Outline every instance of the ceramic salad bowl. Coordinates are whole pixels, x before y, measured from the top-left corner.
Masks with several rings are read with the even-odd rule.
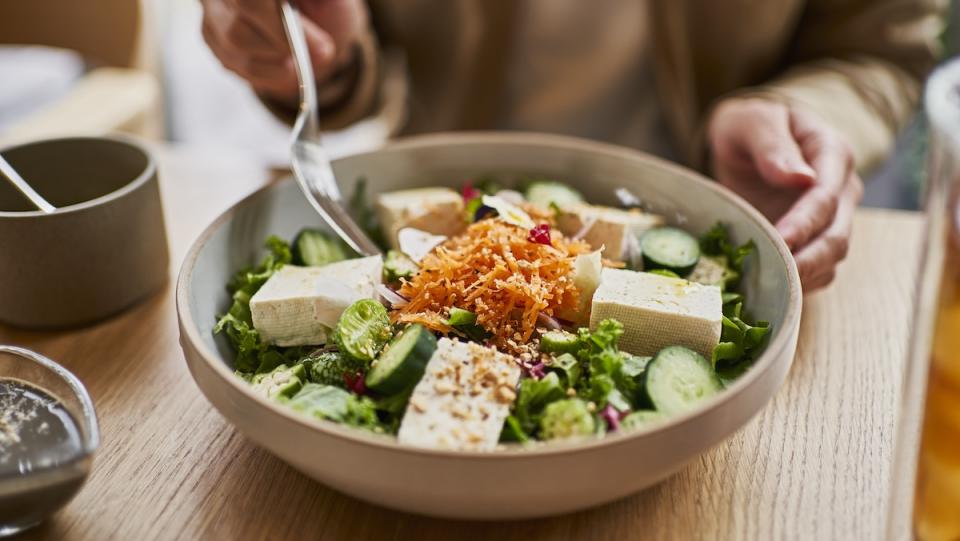
[[[409,187],[458,186],[463,180],[489,174],[504,176],[530,174],[563,180],[597,203],[616,205],[615,189],[627,186],[648,208],[691,230],[705,231],[718,221],[726,223],[735,239],[754,239],[757,247],[745,270],[741,286],[755,318],[769,321],[773,329],[765,350],[748,371],[719,394],[704,401],[695,409],[642,429],[579,442],[560,442],[525,447],[518,445],[491,452],[442,451],[402,446],[392,438],[308,418],[257,394],[233,372],[230,344],[212,332],[218,316],[229,308],[231,298],[224,286],[236,270],[258,261],[264,239],[271,234],[289,238],[304,226],[324,227],[291,179],[259,190],[220,216],[196,240],[183,264],[176,289],[182,348],[192,375],[210,402],[247,437],[314,479],[353,496],[388,507],[433,516],[478,519],[522,518],[567,512],[616,500],[659,482],[738,430],[771,399],[787,375],[795,352],[801,312],[801,289],[793,257],[772,226],[752,207],[728,191],[686,169],[628,149],[570,138],[535,134],[482,133],[421,136],[392,143],[383,149],[340,159],[333,164],[346,195],[358,177],[366,177],[370,195]]]

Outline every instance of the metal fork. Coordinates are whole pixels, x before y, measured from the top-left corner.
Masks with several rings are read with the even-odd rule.
[[[304,195],[329,226],[352,248],[359,253],[366,256],[381,254],[381,250],[352,218],[343,206],[340,191],[327,153],[320,141],[320,131],[315,80],[299,12],[288,0],[283,0],[281,7],[283,24],[292,52],[300,89],[299,111],[293,129],[291,140],[291,158],[294,175]]]
[[[10,183],[19,191],[35,206],[40,210],[47,214],[55,212],[57,209],[34,190],[2,155],[0,155],[0,173],[7,177]]]

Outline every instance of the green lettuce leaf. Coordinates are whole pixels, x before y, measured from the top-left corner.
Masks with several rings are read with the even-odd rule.
[[[546,370],[549,372],[557,372],[565,388],[576,387],[582,372],[580,362],[576,357],[569,353],[565,353],[555,357],[551,357],[546,363]]]
[[[721,341],[715,348],[712,355],[712,362],[718,374],[725,384],[739,376],[751,365],[766,343],[770,330],[770,322],[762,321],[751,324],[741,319],[742,307],[740,302],[729,308],[725,307],[725,314],[722,319]]]
[[[624,333],[623,325],[618,321],[611,319],[605,319],[598,324],[596,330],[592,331],[586,328],[579,328],[578,335],[581,345],[578,355],[582,360],[588,360],[593,355],[601,353],[606,350],[610,349],[617,350],[617,346],[619,339]]]
[[[640,378],[645,371],[646,367],[653,358],[650,356],[638,356],[627,354],[625,354],[621,371],[624,376],[635,379]]]
[[[465,203],[464,218],[465,222],[469,224],[474,223],[476,214],[482,205],[482,197],[474,197]]]
[[[579,396],[584,397],[594,403],[598,411],[610,404],[620,411],[629,411],[636,400],[638,389],[637,379],[631,375],[634,368],[633,364],[625,368],[625,364],[628,354],[620,351],[617,344],[624,331],[623,324],[610,318],[600,322],[594,331],[584,328],[578,330],[580,345],[577,355],[580,361],[589,368],[587,377],[581,377],[581,383],[577,390]]]
[[[720,256],[724,258],[729,271],[729,277],[726,285],[729,289],[734,287],[742,274],[744,259],[757,248],[752,239],[739,246],[734,245],[730,239],[729,232],[725,224],[719,222],[700,237],[700,245],[702,253],[711,256]]]
[[[635,386],[627,394],[619,388],[613,376],[606,374],[591,374],[590,380],[589,384],[581,395],[594,403],[597,410],[602,410],[609,404],[619,411],[630,411],[632,408],[632,399],[627,396],[632,397],[635,392]]]
[[[499,440],[502,442],[514,442],[525,443],[529,441],[530,437],[523,429],[517,417],[511,414],[506,419]]]
[[[556,372],[550,372],[540,379],[530,378],[523,378],[520,383],[518,396],[514,405],[512,415],[516,420],[520,430],[524,434],[533,434],[537,428],[544,409],[551,402],[565,398],[567,394]]]
[[[739,292],[725,291],[722,298],[723,310],[722,330],[720,343],[714,349],[712,359],[715,369],[723,382],[727,384],[738,377],[750,367],[766,343],[770,330],[770,324],[765,321],[750,323],[750,318],[743,312],[744,296]],[[731,277],[726,284],[728,288],[735,287],[741,275],[746,257],[756,249],[755,243],[751,240],[737,247],[731,242],[728,229],[723,223],[718,223],[700,238],[701,249],[704,254],[722,257],[725,261]]]

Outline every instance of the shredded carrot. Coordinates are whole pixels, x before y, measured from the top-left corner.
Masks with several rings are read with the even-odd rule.
[[[448,240],[424,258],[419,272],[408,281],[403,282],[398,292],[410,301],[390,314],[394,322],[419,323],[437,332],[448,334],[454,330],[446,323],[450,308],[455,307],[471,311],[477,315],[477,323],[492,335],[491,342],[502,349],[510,350],[529,340],[536,328],[538,315],[542,313],[551,316],[561,309],[577,309],[579,292],[570,278],[574,257],[591,251],[586,241],[567,239],[557,231],[551,231],[552,246],[529,242],[527,230],[497,219],[486,219],[473,224],[463,233]]]

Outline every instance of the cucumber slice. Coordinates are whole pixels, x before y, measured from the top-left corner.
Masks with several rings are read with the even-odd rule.
[[[628,430],[642,427],[663,419],[663,415],[659,412],[650,410],[639,410],[631,413],[624,417],[620,422],[622,428]]]
[[[322,231],[314,229],[302,229],[294,239],[292,249],[293,264],[304,266],[321,266],[348,259],[348,255],[340,241]]]
[[[401,392],[416,385],[422,377],[426,366],[437,347],[436,337],[427,329],[419,324],[413,324],[406,327],[389,342],[375,362],[367,375],[365,382],[366,386],[374,390],[387,395]]]
[[[450,326],[454,327],[457,331],[470,340],[478,343],[482,343],[488,339],[490,335],[484,328],[476,323],[476,313],[453,306],[450,310],[449,316],[446,322]]]
[[[562,183],[554,181],[534,181],[525,189],[525,196],[528,201],[533,204],[546,209],[552,208],[554,206],[562,207],[583,202],[583,197],[579,192]]]
[[[674,278],[682,278],[678,274],[670,270],[664,269],[653,269],[645,272],[652,274]]]
[[[688,275],[696,265],[700,257],[700,248],[698,240],[688,233],[680,229],[672,227],[657,227],[645,233],[641,240],[641,250],[645,270],[662,269],[671,271],[682,277]]]
[[[255,392],[267,398],[280,400],[292,397],[301,389],[306,378],[304,366],[300,364],[289,367],[282,363],[270,372],[257,374],[251,377],[250,383]]]
[[[590,436],[597,431],[597,422],[587,403],[583,400],[575,398],[554,401],[547,405],[540,422],[541,429],[540,436],[545,440],[574,438]]]
[[[579,348],[579,340],[578,336],[572,333],[560,330],[551,330],[542,334],[540,340],[540,351],[545,353],[556,354],[561,354],[566,353],[575,354]]]
[[[397,282],[402,278],[410,279],[419,269],[418,265],[406,255],[399,251],[395,250],[389,250],[386,255],[383,266],[384,274],[384,278],[387,283]]]
[[[369,363],[374,359],[391,337],[391,328],[387,312],[384,306],[378,302],[371,299],[362,299],[351,304],[341,315],[334,334],[334,339],[340,350],[353,359]]]
[[[476,323],[476,314],[468,310],[452,307],[450,310],[449,316],[446,323],[451,326],[461,326],[472,325]]]
[[[678,413],[694,408],[699,402],[721,391],[723,387],[719,378],[708,360],[690,349],[680,346],[670,346],[661,350],[648,364],[641,379],[641,389],[646,402],[653,406],[658,412],[667,415]]]

